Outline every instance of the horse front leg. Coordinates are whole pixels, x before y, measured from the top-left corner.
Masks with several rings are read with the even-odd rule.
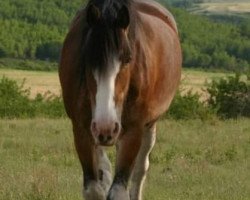
[[[146,179],[146,174],[148,170],[149,166],[149,155],[155,143],[156,137],[156,124],[154,124],[150,127],[146,127],[144,132],[142,138],[141,146],[138,154],[136,160],[132,175],[132,182],[130,190],[130,196],[131,200],[142,200],[142,192],[144,183]]]
[[[103,147],[99,146],[98,146],[96,150],[96,152],[98,160],[98,180],[104,190],[106,195],[107,195],[109,190],[112,183],[112,167],[109,159]]]
[[[82,166],[84,177],[84,184],[83,193],[85,200],[106,200],[106,194],[108,194],[104,191],[106,190],[103,186],[100,181],[100,176],[103,176],[103,174],[100,175],[100,170],[98,170],[98,160],[100,160],[100,158],[98,152],[100,153],[96,146],[94,144],[90,133],[82,131],[81,129],[77,128],[74,127],[74,137],[75,145],[80,162]]]
[[[141,144],[141,136],[140,131],[131,131],[133,132],[125,133],[119,141],[117,145],[117,156],[116,161],[115,174],[113,182],[111,187],[109,191],[107,200],[128,200],[130,199],[128,189],[128,184],[131,173]]]

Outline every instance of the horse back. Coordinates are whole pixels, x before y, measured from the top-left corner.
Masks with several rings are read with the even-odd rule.
[[[165,8],[158,3],[159,2],[148,0],[137,0],[136,3],[136,7],[138,11],[144,13],[148,14],[152,16],[154,16],[162,20],[167,24],[177,33],[178,33],[178,31],[176,23],[174,18],[172,14]]]

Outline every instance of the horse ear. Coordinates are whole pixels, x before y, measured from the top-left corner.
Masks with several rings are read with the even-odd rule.
[[[99,8],[93,4],[89,5],[89,6],[87,10],[87,22],[89,25],[90,26],[94,25],[95,24],[96,24],[99,19],[101,15]]]
[[[117,20],[116,21],[117,27],[125,29],[129,26],[130,21],[130,17],[128,8],[126,6],[122,6],[122,7],[119,11],[117,16]]]

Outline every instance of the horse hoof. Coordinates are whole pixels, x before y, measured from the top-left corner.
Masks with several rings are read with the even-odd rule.
[[[107,200],[130,200],[129,194],[125,187],[121,185],[114,185],[110,190],[109,194],[107,198]]]
[[[105,192],[101,185],[97,182],[94,182],[94,181],[90,183],[84,191],[84,196],[85,200],[105,200],[106,198]]]

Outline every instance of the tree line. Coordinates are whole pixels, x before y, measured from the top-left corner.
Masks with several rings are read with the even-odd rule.
[[[228,23],[218,23],[211,20],[205,17],[190,14],[182,10],[178,9],[173,9],[174,13],[177,17],[177,21],[179,26],[182,46],[184,58],[184,65],[187,67],[216,68],[231,70],[235,70],[240,72],[249,71],[250,67],[250,36],[247,32],[247,30],[250,30],[250,23],[244,23],[238,26]],[[250,17],[248,21],[250,22]]]
[[[1,29],[0,36],[0,57],[18,58],[25,59],[57,60],[59,56],[62,43],[68,29],[70,22],[76,13],[86,2],[82,0],[74,0],[70,1],[66,0],[6,0],[0,2],[0,25]],[[240,25],[220,23],[215,22],[205,17],[193,15],[184,10],[176,8],[170,8],[177,21],[180,33],[181,40],[184,58],[184,66],[194,68],[219,69],[243,71],[250,71],[250,36],[249,32],[250,28],[250,19]]]

